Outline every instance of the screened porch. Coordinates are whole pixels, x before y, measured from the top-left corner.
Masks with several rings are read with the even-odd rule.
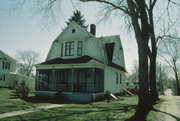
[[[103,69],[93,68],[77,68],[75,69],[41,69],[37,70],[36,84],[35,89],[38,91],[49,91],[68,92],[83,92],[96,93],[103,92],[104,90],[104,71]]]

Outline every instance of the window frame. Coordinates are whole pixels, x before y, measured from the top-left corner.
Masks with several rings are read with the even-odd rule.
[[[122,74],[120,72],[120,76],[119,81],[120,79],[120,84],[122,84]]]
[[[8,69],[9,71],[10,67],[10,62],[3,61],[2,69]]]
[[[116,71],[116,84],[118,84],[119,79],[119,75]]]
[[[64,44],[63,42],[61,45],[61,57],[63,57]]]
[[[72,29],[72,33],[75,33],[75,29]]]
[[[65,45],[65,56],[74,56],[74,41],[68,41],[70,42],[66,42]]]
[[[83,54],[83,41],[78,41],[77,44],[77,56],[82,56]]]

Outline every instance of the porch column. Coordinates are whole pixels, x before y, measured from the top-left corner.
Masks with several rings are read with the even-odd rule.
[[[93,67],[93,74],[94,86],[94,93],[95,91],[95,76],[94,72],[95,74],[95,69]]]
[[[51,89],[53,92],[54,87],[53,89],[54,84],[55,74],[55,70],[53,68],[52,73],[52,80],[51,81],[52,85]]]
[[[73,88],[74,82],[73,84],[74,73],[74,69],[71,69],[72,78],[71,81],[71,91],[73,92],[74,91]]]
[[[35,90],[39,89],[37,90],[39,90],[40,84],[38,76],[39,75],[39,71],[40,70],[36,69],[36,77],[35,86]]]

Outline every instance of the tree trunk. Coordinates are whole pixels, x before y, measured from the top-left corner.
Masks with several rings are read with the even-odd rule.
[[[149,110],[150,106],[151,106],[149,100],[149,93],[148,88],[149,90],[148,77],[148,43],[149,37],[148,30],[149,32],[148,27],[149,26],[148,23],[147,14],[145,8],[145,1],[137,1],[138,6],[140,10],[140,17],[139,19],[138,16],[138,12],[136,11],[135,4],[132,0],[127,0],[128,7],[130,11],[131,21],[132,19],[132,25],[134,30],[137,43],[138,47],[139,65],[139,92],[138,109],[141,110]],[[140,23],[139,24],[139,20],[140,18]]]
[[[176,64],[174,64],[174,68],[175,66],[174,70],[175,76],[177,87],[177,95],[180,95],[180,88],[178,76],[177,71]]]
[[[150,91],[151,103],[154,104],[155,104],[155,103],[158,99],[159,101],[157,88],[156,81],[156,60],[157,52],[155,47],[153,50],[152,48],[152,52],[150,56],[150,72],[149,76],[150,86]]]
[[[149,109],[151,107],[149,97],[149,91],[148,76],[148,57],[146,49],[142,43],[139,48],[137,49],[139,49],[138,54],[139,52],[139,101],[138,103],[139,109]]]
[[[149,28],[150,30],[151,46],[151,52],[149,52],[150,64],[150,68],[149,72],[150,71],[149,75],[150,91],[151,103],[152,105],[156,103],[155,102],[159,99],[158,96],[156,81],[156,64],[157,52],[156,41],[154,29],[153,11],[153,7],[152,9],[153,6],[151,6],[148,12],[149,14],[149,20],[150,24]]]

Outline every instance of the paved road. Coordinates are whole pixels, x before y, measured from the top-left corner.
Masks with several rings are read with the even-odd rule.
[[[0,119],[8,117],[20,115],[34,112],[39,111],[46,109],[56,108],[57,107],[61,107],[65,105],[63,104],[64,105],[60,104],[53,104],[51,105],[43,106],[35,108],[28,109],[24,110],[15,111],[6,113],[0,114]]]
[[[171,90],[167,90],[165,93],[165,94],[166,95],[161,97],[165,100],[162,104],[159,111],[158,110],[158,114],[157,121],[180,121],[180,96],[172,96],[172,92]]]

